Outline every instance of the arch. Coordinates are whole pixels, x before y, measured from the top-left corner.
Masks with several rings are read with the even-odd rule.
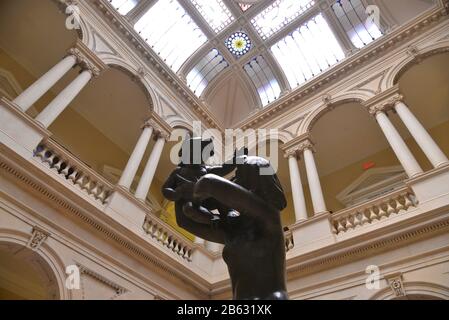
[[[349,92],[342,95],[332,99],[327,103],[323,104],[314,110],[309,114],[305,118],[299,129],[299,136],[305,134],[309,133],[317,121],[325,114],[344,104],[356,102],[361,104],[366,101],[370,98],[365,92]]]
[[[184,129],[190,131],[188,132],[193,132],[193,127],[191,123],[185,119],[182,118],[177,115],[173,116],[170,116],[165,119],[168,125],[174,129]]]
[[[148,102],[149,112],[153,112],[155,109],[155,104],[158,101],[155,93],[142,77],[138,73],[138,71],[133,70],[128,64],[121,62],[119,64],[117,60],[113,62],[115,63],[105,62],[112,68],[118,70],[129,76],[129,78],[139,86],[144,93]]]
[[[382,87],[386,90],[391,88],[395,86],[399,81],[403,74],[416,64],[422,61],[422,60],[438,54],[449,52],[449,40],[445,40],[428,46],[422,49],[418,49],[418,54],[410,55],[405,59],[400,62],[391,69],[389,71],[385,77],[384,84]]]
[[[57,295],[56,299],[65,300],[70,300],[72,296],[68,289],[65,286],[65,281],[66,277],[64,264],[62,260],[53,248],[46,241],[41,245],[39,249],[33,252],[45,263],[47,274],[54,279],[57,292]],[[7,229],[0,229],[0,244],[16,246],[23,248],[26,248],[31,235],[29,234],[15,230]]]
[[[438,284],[427,282],[405,282],[403,284],[405,291],[408,295],[422,295],[434,297],[440,299],[449,300],[449,288]],[[390,287],[388,287],[383,289],[371,296],[368,300],[392,300],[396,298],[396,297]]]

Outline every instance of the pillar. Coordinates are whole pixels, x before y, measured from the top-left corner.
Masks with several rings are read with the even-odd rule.
[[[88,70],[85,70],[80,73],[77,78],[64,89],[43,111],[37,116],[36,121],[40,122],[47,129],[67,107],[76,97],[81,91],[88,83],[91,79],[93,75],[92,71]]]
[[[142,132],[138,141],[133,151],[123,172],[118,184],[128,190],[129,190],[134,179],[148,145],[153,134],[153,130],[152,126],[148,123],[146,123],[143,128]]]
[[[290,177],[294,207],[296,221],[303,221],[307,219],[307,212],[305,200],[304,193],[301,181],[300,173],[297,160],[296,152],[288,155],[289,168],[290,172]]]
[[[147,196],[155,174],[166,140],[166,137],[160,135],[157,140],[152,151],[147,163],[143,174],[138,185],[135,196],[139,200],[144,202]]]
[[[402,95],[399,100],[395,103],[394,108],[402,121],[405,125],[415,140],[426,156],[435,168],[440,167],[449,163],[449,160],[436,143],[424,127],[414,115],[402,100]]]
[[[75,66],[77,62],[77,58],[73,55],[69,55],[57,64],[35,82],[18,96],[18,97],[12,101],[21,108],[25,112],[60,80],[71,68]]]

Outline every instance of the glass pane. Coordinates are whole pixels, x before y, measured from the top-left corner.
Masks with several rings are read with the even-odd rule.
[[[366,8],[360,0],[337,0],[332,7],[335,14],[342,27],[346,32],[354,46],[360,49],[382,36],[379,26],[371,20],[366,12]]]
[[[176,0],[159,1],[135,24],[135,29],[140,35],[153,49],[174,71],[178,71],[184,62],[202,45],[208,40],[204,34],[191,18],[188,14]]]
[[[229,66],[228,62],[224,58],[217,49],[213,49],[203,58],[199,62],[187,75],[187,84],[196,95],[200,97],[203,92],[207,87],[210,82],[223,70]]]
[[[190,0],[192,3],[214,31],[218,33],[231,23],[234,19],[231,13],[222,0]]]
[[[283,28],[285,26],[300,15],[312,7],[315,3],[315,1],[309,0],[277,0],[269,6],[254,18],[251,21],[254,26],[262,38],[266,39]]]
[[[296,88],[310,79],[324,71],[345,57],[344,53],[328,24],[320,13],[274,45],[271,49],[276,59],[285,73],[292,88]]]
[[[281,89],[278,82],[273,73],[271,69],[266,62],[263,56],[258,56],[244,66],[244,69],[247,74],[256,88],[262,102],[262,105],[265,106],[277,99],[281,93]]]
[[[109,0],[109,1],[111,4],[120,14],[125,15],[128,13],[137,5],[138,1],[139,0]]]

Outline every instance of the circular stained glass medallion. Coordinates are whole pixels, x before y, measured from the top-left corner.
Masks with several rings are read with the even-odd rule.
[[[251,41],[247,34],[243,32],[236,32],[230,36],[226,42],[226,45],[230,52],[236,56],[242,56],[246,54],[251,48]]]

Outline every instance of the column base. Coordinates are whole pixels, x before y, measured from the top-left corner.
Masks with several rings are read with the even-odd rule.
[[[290,227],[293,237],[295,246],[291,251],[295,254],[307,253],[332,244],[336,241],[335,235],[333,234],[330,219],[330,212],[324,212],[315,215],[314,217],[303,221],[299,221],[294,225]]]
[[[39,125],[35,120],[21,110],[16,104],[4,97],[0,99],[0,142],[15,151],[19,154],[26,158],[30,157],[35,149],[42,140],[48,138],[51,134],[48,130]]]

